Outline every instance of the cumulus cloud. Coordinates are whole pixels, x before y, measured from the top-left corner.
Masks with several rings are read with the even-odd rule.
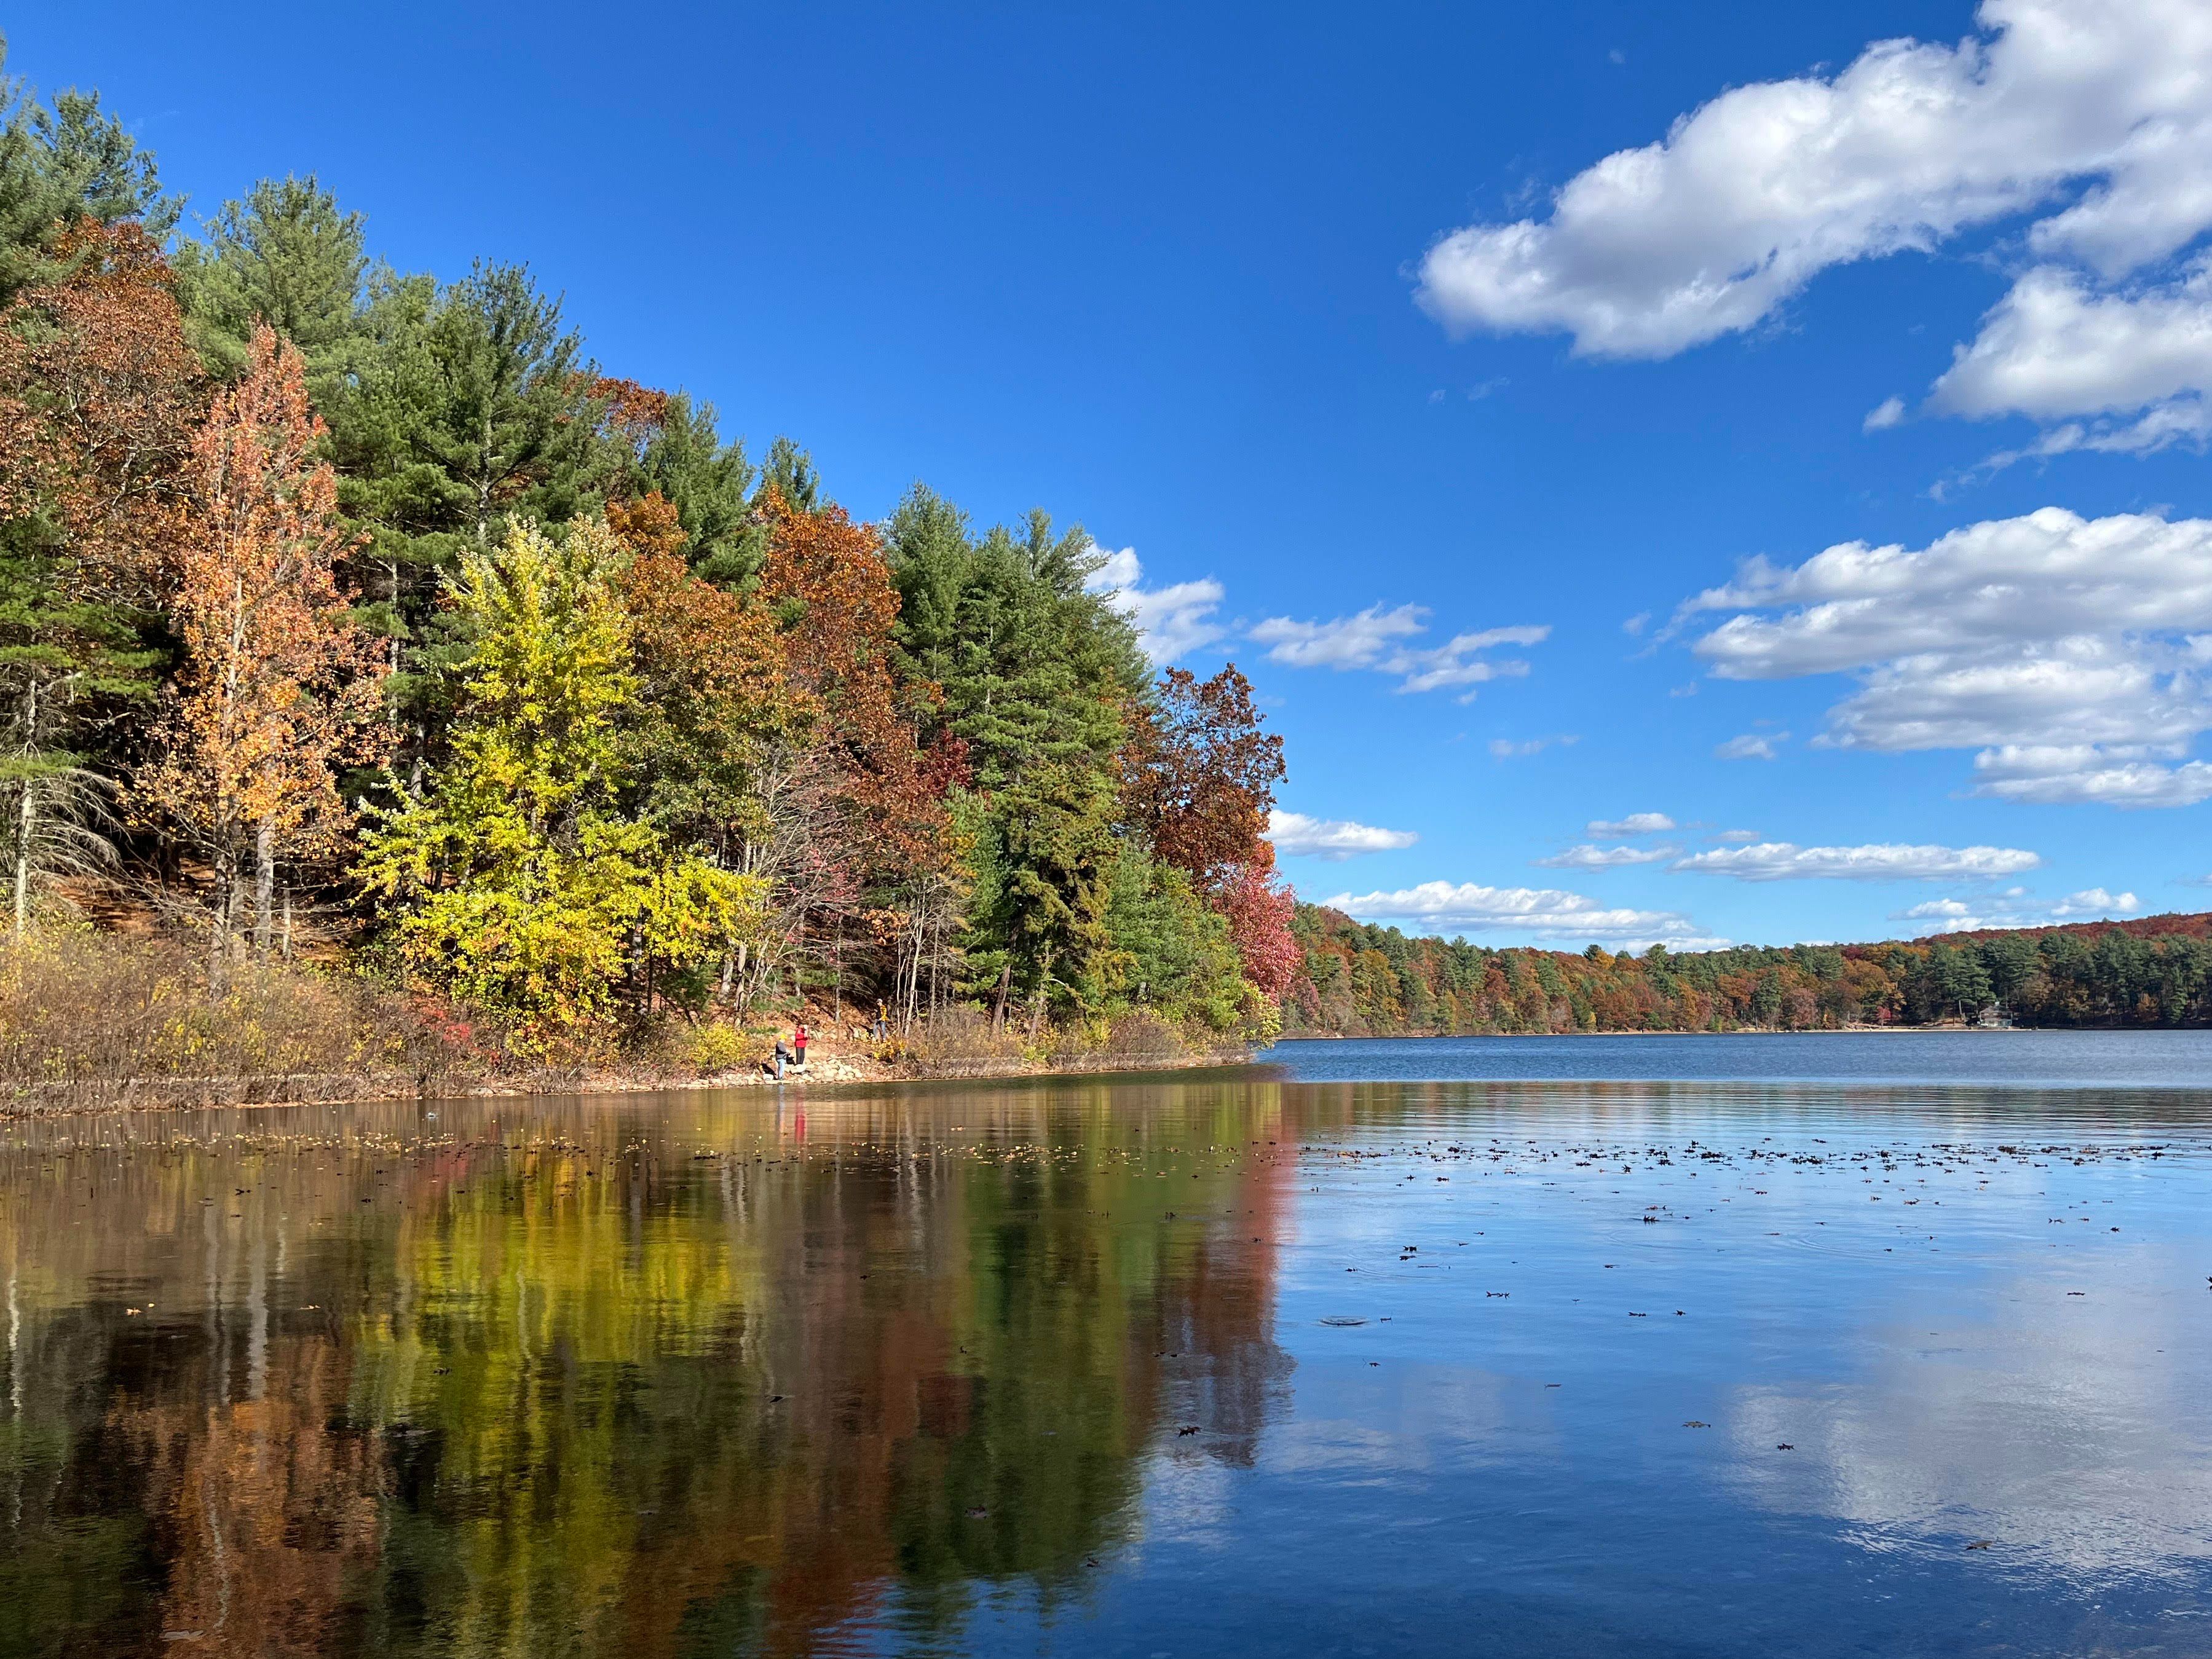
[[[2017,874],[2040,866],[2041,857],[2031,851],[1979,845],[1964,848],[1892,843],[1804,848],[1788,842],[1762,842],[1705,851],[1681,858],[1670,866],[1674,870],[1729,876],[1740,880],[1757,882],[1804,878],[1869,880],[1991,878]]]
[[[1347,892],[1322,902],[1362,921],[1405,922],[1435,930],[1527,933],[1543,939],[1592,941],[1638,947],[1659,941],[1680,949],[1714,946],[1727,942],[1703,934],[1692,921],[1677,913],[1607,907],[1586,896],[1567,891],[1430,881],[1410,888],[1356,896]]]
[[[1759,323],[1829,266],[1938,246],[1960,232],[2022,212],[2045,211],[2027,236],[2036,257],[2079,261],[2110,281],[2177,252],[2212,223],[2212,13],[2197,0],[1984,0],[1973,33],[1954,46],[1899,40],[1873,43],[1841,71],[1733,88],[1676,122],[1663,139],[1600,160],[1555,191],[1543,216],[1466,227],[1437,240],[1421,264],[1419,301],[1452,330],[1570,333],[1579,356],[1659,358]]]
[[[1544,216],[1462,228],[1432,246],[1421,268],[1420,303],[1455,331],[1567,331],[1584,356],[1661,357],[1762,322],[1827,267],[1908,250],[1932,251],[1959,234],[2026,213],[2026,267],[1929,394],[1929,411],[1967,416],[2025,416],[2045,426],[2031,444],[1991,455],[1985,468],[2078,450],[2141,453],[2212,439],[2212,260],[2188,252],[2212,223],[2212,14],[2197,0],[1985,0],[1973,33],[1954,46],[1905,40],[1872,43],[1842,71],[1733,88],[1677,121],[1663,140],[1603,158],[1554,192]],[[1893,396],[1864,417],[1869,433],[1899,424],[1908,409]]]
[[[1310,855],[1338,862],[1361,854],[1401,849],[1414,845],[1419,837],[1415,832],[1378,828],[1348,820],[1329,820],[1272,809],[1267,835],[1279,853],[1286,855]]]
[[[2212,645],[2212,521],[2124,514],[2091,520],[2054,507],[1957,529],[1919,550],[1843,543],[1793,567],[1753,559],[1730,583],[1695,596],[1681,613],[1735,611],[1693,644],[1720,678],[1771,679],[1834,673],[1856,676],[1859,689],[1830,710],[1822,743],[1887,751],[1972,748],[1976,793],[2023,801],[2100,801],[2120,806],[2179,805],[2212,797],[2212,766],[2184,758],[2192,741],[2212,724],[2205,675]]]
[[[1530,646],[1544,641],[1552,631],[1549,625],[1517,625],[1462,633],[1437,646],[1417,645],[1412,641],[1426,631],[1429,609],[1409,604],[1388,608],[1378,603],[1354,615],[1325,621],[1301,621],[1285,617],[1267,618],[1249,629],[1250,640],[1267,647],[1270,659],[1291,666],[1370,671],[1399,677],[1398,691],[1409,693],[1477,685],[1495,678],[1526,676],[1530,665],[1519,659],[1493,659],[1480,654],[1505,645]],[[1460,700],[1470,702],[1474,693],[1470,689]]]
[[[2133,892],[2113,893],[2100,886],[2075,892],[2056,901],[2041,901],[2017,888],[1970,902],[1954,897],[1929,900],[1892,913],[1889,919],[1923,924],[1912,930],[1920,935],[2049,926],[2054,923],[2130,916],[2141,908],[2140,901]]]
[[[1787,732],[1771,734],[1746,733],[1729,739],[1717,745],[1713,751],[1717,757],[1724,760],[1754,759],[1770,761],[1778,758],[1781,744],[1789,738]]]
[[[1539,867],[1600,870],[1663,861],[1675,855],[1680,848],[1666,845],[1640,848],[1625,845],[1607,847],[1585,843],[1573,846],[1559,854],[1531,861]]]
[[[1619,820],[1591,820],[1586,826],[1585,833],[1593,837],[1616,838],[1662,833],[1674,830],[1677,826],[1674,820],[1662,812],[1647,811],[1630,814]]]
[[[1105,595],[1138,628],[1140,647],[1154,664],[1164,665],[1222,637],[1224,630],[1212,620],[1225,594],[1221,584],[1210,577],[1146,591],[1139,586],[1143,568],[1133,547],[1112,552],[1093,546],[1103,561],[1085,584],[1088,591]]]
[[[2167,282],[2118,289],[2096,283],[2076,270],[2043,266],[2026,272],[1986,317],[1974,342],[1955,349],[1953,365],[1931,388],[1929,406],[1937,412],[1977,417],[2024,414],[2049,428],[2027,449],[2001,453],[1984,465],[2000,466],[2022,458],[2084,450],[2145,453],[2182,442],[2201,447],[2212,424],[2204,394],[2212,389],[2212,260],[2199,258]]]

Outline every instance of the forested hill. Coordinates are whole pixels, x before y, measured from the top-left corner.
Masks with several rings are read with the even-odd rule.
[[[1304,968],[1284,1001],[1285,1035],[1429,1035],[1526,1032],[1836,1029],[1859,1024],[1913,1024],[1971,1018],[1999,1003],[2022,1025],[2172,1026],[2212,1024],[2212,912],[1837,946],[1746,947],[1677,955],[1657,945],[1639,955],[1613,954],[1595,945],[1579,955],[1520,947],[1494,950],[1360,923],[1333,909],[1301,903],[1291,923]]]
[[[529,266],[479,259],[463,272],[401,272],[374,256],[362,219],[313,175],[254,182],[187,234],[152,156],[91,92],[40,100],[0,75],[0,863],[13,902],[0,934],[0,1004],[38,1012],[85,975],[58,966],[98,915],[135,905],[209,1006],[277,986],[318,1024],[322,991],[374,980],[415,1020],[379,1049],[438,1042],[565,1066],[682,1044],[709,1069],[806,1008],[875,1011],[878,1042],[981,1019],[1039,1054],[1174,1035],[1206,1051],[1269,1037],[1296,955],[1266,828],[1284,762],[1233,665],[1206,680],[1155,664],[1091,536],[1034,509],[1009,525],[975,519],[919,484],[879,522],[848,512],[804,448],[778,437],[757,463],[707,402],[601,362]],[[105,1016],[80,1009],[55,1030],[100,1030]]]

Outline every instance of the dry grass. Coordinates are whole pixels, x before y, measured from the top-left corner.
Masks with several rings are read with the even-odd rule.
[[[1192,1063],[1235,1057],[1217,1046],[1196,1048],[1175,1026],[1143,1010],[1124,1013],[1103,1030],[1077,1026],[1046,1030],[1034,1048],[1024,1044],[1021,1030],[1013,1024],[994,1032],[988,1016],[976,1008],[956,1007],[943,1010],[917,1030],[898,1056],[904,1070],[921,1077],[957,1078],[1036,1071],[1073,1072],[1170,1068]]]
[[[20,943],[0,942],[0,1111],[75,1110],[106,1107],[327,1099],[430,1091],[454,1077],[482,1073],[495,1065],[498,1048],[448,1012],[350,976],[283,964],[234,969],[218,992],[210,992],[205,960],[170,939],[122,937],[78,930],[35,932]]]

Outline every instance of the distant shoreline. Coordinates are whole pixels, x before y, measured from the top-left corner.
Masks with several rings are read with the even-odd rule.
[[[1663,1030],[1620,1030],[1552,1032],[1297,1033],[1279,1036],[1274,1046],[1300,1042],[1481,1040],[1585,1039],[1638,1037],[1701,1038],[1763,1036],[1795,1038],[1837,1036],[1895,1036],[1924,1034],[2000,1036],[2066,1031],[2094,1032],[2207,1030],[2203,1026],[2166,1027],[2095,1026],[2031,1026],[1991,1027],[1947,1023],[1920,1025],[1856,1024],[1819,1029],[1748,1028],[1729,1031]]]

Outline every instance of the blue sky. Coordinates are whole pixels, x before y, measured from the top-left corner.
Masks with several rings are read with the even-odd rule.
[[[1289,745],[1283,866],[1305,897],[1353,896],[1356,914],[1499,944],[1899,937],[1949,924],[2201,908],[2212,703],[2212,500],[2203,451],[2212,364],[2212,16],[2198,0],[1992,0],[1990,4],[1325,9],[568,7],[185,8],[79,1],[10,21],[10,69],[43,88],[99,87],[204,214],[262,175],[318,171],[397,266],[459,275],[474,255],[530,261],[609,370],[709,398],[758,453],[779,431],[808,444],[837,497],[876,517],[918,477],[988,521],[1039,506],[1088,526],[1176,661],[1245,668]]]

